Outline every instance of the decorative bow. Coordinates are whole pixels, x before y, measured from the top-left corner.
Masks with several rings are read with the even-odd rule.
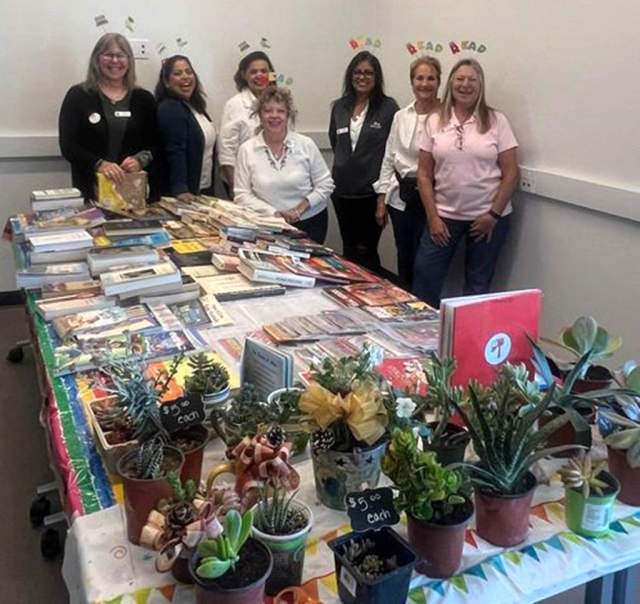
[[[235,462],[236,490],[241,496],[246,494],[248,490],[257,487],[262,487],[269,482],[282,484],[286,490],[294,490],[299,487],[300,477],[298,473],[289,462],[291,451],[291,443],[285,443],[278,447],[272,446],[263,433],[252,438],[245,436],[239,444],[227,451],[227,457]]]
[[[190,550],[195,548],[203,538],[214,539],[223,532],[223,528],[219,521],[211,502],[200,499],[195,499],[193,504],[197,511],[197,519],[185,526],[172,526],[169,522],[166,515],[156,510],[151,510],[146,524],[141,531],[140,545],[159,552],[155,565],[158,572],[168,572],[184,550]]]
[[[383,436],[388,422],[388,418],[381,394],[378,388],[365,385],[360,386],[344,396],[333,393],[317,383],[311,383],[300,398],[299,409],[311,416],[321,429],[325,430],[336,421],[343,419],[356,439],[372,445]]]

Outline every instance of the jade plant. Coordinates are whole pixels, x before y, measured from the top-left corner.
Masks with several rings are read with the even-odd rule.
[[[419,450],[417,439],[411,430],[396,430],[386,452],[382,459],[382,471],[389,477],[398,493],[394,503],[399,512],[405,511],[418,520],[440,522],[454,511],[456,505],[465,503],[465,498],[459,495],[462,482],[459,472],[444,468],[438,463],[434,452]]]
[[[202,540],[198,546],[198,553],[201,559],[195,573],[203,579],[215,579],[223,575],[230,570],[235,570],[236,565],[240,558],[240,553],[242,548],[250,535],[253,521],[253,513],[250,509],[242,515],[235,510],[230,510],[226,514],[222,523],[223,530],[217,537]]]
[[[605,464],[604,460],[594,464],[589,454],[583,454],[583,456],[571,458],[566,466],[559,470],[559,474],[562,481],[567,488],[579,489],[586,500],[592,491],[601,497],[603,494],[603,489],[609,488],[609,484],[599,478],[600,474],[604,471]]]
[[[198,353],[188,359],[187,363],[192,373],[185,379],[185,388],[188,392],[197,393],[204,395],[216,393],[223,391],[229,386],[229,374],[226,368],[221,364],[214,361],[205,353]]]
[[[607,330],[599,325],[594,317],[588,316],[582,316],[577,318],[571,327],[564,328],[561,332],[559,340],[544,339],[545,342],[556,345],[573,354],[577,361],[583,358],[590,351],[588,362],[583,364],[578,376],[581,380],[585,377],[591,365],[595,362],[608,359],[622,346],[622,337],[610,335]]]

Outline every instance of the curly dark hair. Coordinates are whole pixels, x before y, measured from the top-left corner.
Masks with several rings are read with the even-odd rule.
[[[173,55],[164,61],[161,68],[158,81],[155,88],[155,98],[158,103],[167,98],[184,100],[167,87],[167,82],[176,62],[180,60],[187,62],[193,73],[196,85],[189,102],[194,109],[200,113],[206,113],[206,96],[204,92],[199,78],[188,57],[181,55]]]

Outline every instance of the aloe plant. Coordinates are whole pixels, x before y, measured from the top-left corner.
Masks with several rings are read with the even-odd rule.
[[[567,488],[580,489],[583,497],[587,499],[592,491],[601,496],[609,484],[599,478],[600,474],[604,471],[605,462],[604,460],[594,464],[590,455],[584,455],[570,459],[567,465],[560,469],[559,474],[562,481]]]
[[[480,461],[476,464],[463,463],[450,465],[449,468],[462,467],[469,468],[471,481],[479,487],[503,494],[520,494],[523,490],[530,467],[537,461],[550,455],[576,447],[572,445],[545,448],[549,436],[570,421],[570,416],[567,412],[551,420],[541,429],[535,430],[536,422],[549,407],[554,399],[555,387],[553,383],[544,395],[534,383],[524,386],[520,381],[526,370],[523,365],[516,370],[510,364],[505,364],[498,373],[498,380],[487,389],[473,383],[469,385],[469,396],[470,408],[466,409],[456,401],[452,401],[454,408],[458,411],[470,433],[474,449]]]
[[[610,335],[607,330],[597,324],[596,319],[590,316],[582,316],[577,318],[571,327],[564,328],[561,332],[559,341],[545,338],[544,341],[553,344],[571,352],[578,359],[582,359],[590,351],[589,361],[582,366],[579,376],[582,380],[593,362],[609,359],[622,345],[622,337]]]
[[[196,571],[198,576],[205,579],[214,579],[220,577],[230,570],[234,569],[240,558],[240,552],[250,534],[253,521],[253,514],[250,509],[242,515],[235,510],[231,510],[226,513],[223,523],[223,532],[214,539],[203,539],[198,546],[198,553],[200,557],[200,563]]]
[[[261,490],[260,500],[254,514],[254,524],[257,529],[266,534],[273,535],[290,535],[302,529],[307,525],[308,519],[302,510],[292,505],[297,494],[297,490],[288,495],[284,487],[275,485],[272,490],[266,488]]]

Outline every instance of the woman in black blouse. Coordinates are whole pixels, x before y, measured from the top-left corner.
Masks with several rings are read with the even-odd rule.
[[[123,182],[125,173],[150,168],[157,142],[157,132],[155,102],[152,93],[135,86],[135,63],[130,45],[124,36],[116,33],[107,33],[99,39],[91,54],[86,81],[73,86],[67,93],[61,107],[59,119],[59,140],[62,154],[71,164],[73,186],[79,188],[86,199],[94,198],[95,172],[101,172],[116,183]],[[149,176],[152,199],[154,195],[154,178],[151,172]]]

